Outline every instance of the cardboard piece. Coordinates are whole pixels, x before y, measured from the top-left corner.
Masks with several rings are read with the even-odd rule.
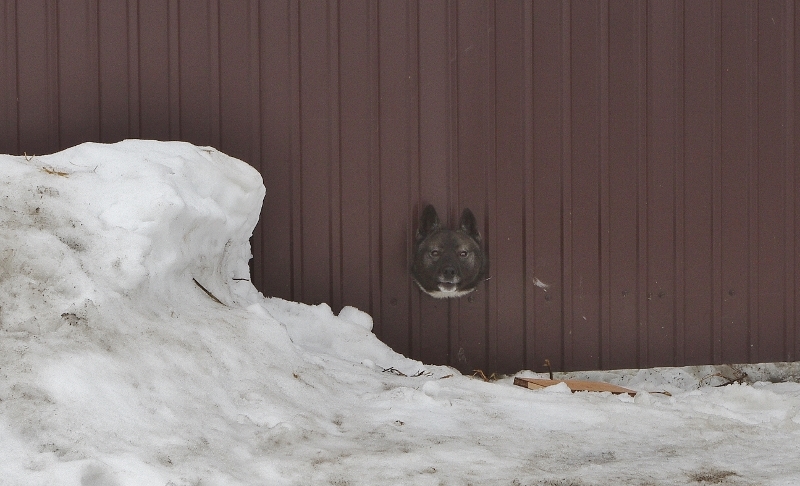
[[[525,378],[515,377],[514,384],[523,387],[531,389],[539,389],[558,384],[564,382],[573,392],[582,391],[609,392],[615,394],[621,394],[626,393],[631,396],[635,396],[636,392],[623,387],[607,383],[583,380],[555,380],[545,379]]]

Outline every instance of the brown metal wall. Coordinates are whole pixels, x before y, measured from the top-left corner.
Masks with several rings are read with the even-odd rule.
[[[540,368],[545,357],[559,370],[799,359],[800,156],[794,140],[800,140],[800,10],[793,1],[423,1],[133,0],[113,2],[94,0],[1,0],[0,5],[0,153],[47,153],[88,140],[113,142],[128,137],[175,139],[211,145],[255,165],[263,174],[268,193],[254,243],[254,284],[266,294],[312,303],[356,306],[373,314],[376,334],[397,350],[429,363],[449,363],[464,370],[511,371]],[[465,205],[478,217],[492,263],[491,279],[471,297],[443,302],[421,295],[408,276],[411,240],[421,206],[430,202],[452,223]]]

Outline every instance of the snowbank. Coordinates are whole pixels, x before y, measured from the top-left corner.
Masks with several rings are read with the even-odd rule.
[[[327,305],[310,306],[261,296],[247,280],[250,238],[264,198],[264,186],[256,170],[213,149],[172,142],[127,141],[111,145],[85,144],[50,156],[0,158],[0,484],[106,485],[397,484],[800,484],[796,445],[800,436],[800,384],[767,382],[775,377],[796,378],[799,367],[793,363],[724,369],[719,367],[584,373],[570,377],[602,379],[639,390],[671,393],[641,393],[635,397],[566,392],[559,386],[540,393],[512,386],[510,377],[493,384],[462,376],[450,368],[425,365],[398,355],[374,338],[371,316],[348,306],[335,316]],[[752,383],[720,387],[732,374]]]

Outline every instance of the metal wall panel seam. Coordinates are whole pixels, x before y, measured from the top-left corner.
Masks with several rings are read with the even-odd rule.
[[[422,163],[422,129],[423,121],[422,110],[422,56],[421,52],[422,34],[420,6],[418,2],[413,21],[415,37],[414,41],[416,65],[414,69],[417,75],[415,80],[416,92],[416,97],[414,101],[414,109],[417,115],[414,129],[417,135],[413,145],[416,155],[409,163],[410,194],[406,210],[408,222],[416,221],[420,212],[420,202]],[[423,336],[420,294],[412,283],[410,278],[406,278],[409,285],[409,299],[408,306],[411,355],[417,359],[423,360]],[[414,257],[410,249],[410,245],[406,242],[407,257],[405,261],[410,262]],[[413,223],[407,227],[407,235],[414,235],[414,227]]]
[[[382,271],[380,247],[381,241],[380,223],[381,205],[379,190],[381,177],[380,156],[381,131],[380,122],[380,82],[379,17],[380,1],[371,2],[368,14],[369,18],[369,40],[370,50],[369,54],[370,62],[369,66],[371,83],[372,87],[370,91],[371,106],[370,111],[372,129],[369,144],[371,170],[370,171],[370,198],[369,202],[370,214],[369,242],[370,246],[370,279],[369,283],[370,309],[374,322],[379,325],[382,317],[381,301],[382,285]]]
[[[261,15],[258,0],[250,0],[248,7],[248,38],[250,52],[255,52],[250,57],[249,73],[250,89],[249,94],[250,102],[248,107],[251,120],[249,161],[262,175],[264,172],[263,155],[264,151],[262,134],[264,125],[261,94],[261,83],[262,77],[261,68],[263,55],[262,50],[260,21]],[[260,226],[250,238],[252,255],[263,254],[261,250],[264,245],[264,232]],[[250,261],[252,270],[250,275],[251,283],[255,280],[264,281],[263,264],[256,268],[255,261]],[[211,11],[210,4],[212,0],[208,0],[208,11]]]
[[[461,3],[458,12],[459,58],[458,80],[459,84],[458,106],[459,140],[458,177],[455,181],[459,192],[458,204],[451,207],[447,214],[452,225],[463,206],[472,206],[478,213],[478,221],[485,220],[486,198],[485,160],[489,155],[492,135],[490,131],[492,104],[487,70],[490,66],[489,34],[486,28],[488,5],[484,3]],[[463,369],[485,368],[487,356],[486,304],[485,295],[470,296],[457,302],[459,309],[458,327],[460,336],[459,351],[463,350]]]
[[[409,57],[406,62],[406,69],[408,73],[407,89],[409,93],[407,101],[409,115],[406,126],[409,150],[406,160],[406,175],[408,187],[405,208],[406,220],[404,235],[412,235],[413,227],[412,221],[416,218],[414,201],[419,200],[419,186],[415,183],[420,179],[415,171],[420,159],[420,75],[419,40],[419,3],[409,1],[406,5],[407,33],[407,52]],[[411,356],[419,356],[421,343],[419,342],[420,330],[415,324],[414,316],[418,315],[412,295],[417,291],[416,287],[409,278],[405,278],[406,286],[406,314],[408,318],[408,333],[407,337]],[[407,269],[412,257],[410,246],[404,238],[404,254],[403,264],[398,268]],[[398,277],[402,279],[405,273],[401,273]]]
[[[749,314],[751,287],[750,248],[750,180],[752,116],[750,108],[752,101],[751,77],[748,66],[752,59],[750,24],[748,13],[749,5],[739,9],[730,8],[731,3],[725,2],[721,13],[722,27],[722,98],[721,109],[722,145],[722,210],[723,290],[723,315],[725,327],[721,335],[723,348],[722,361],[739,362],[747,360],[749,345]]]
[[[291,300],[301,300],[303,293],[303,280],[302,276],[303,260],[302,238],[303,234],[302,222],[303,218],[302,199],[303,187],[302,183],[303,135],[301,128],[303,122],[302,115],[303,104],[302,97],[302,53],[301,49],[302,39],[302,27],[299,2],[289,2],[289,18],[290,30],[289,51],[291,104],[290,165],[291,186],[290,219],[291,240],[290,245],[292,270],[291,275]]]
[[[291,293],[292,268],[291,263],[291,188],[292,184],[290,148],[292,111],[290,102],[292,87],[289,73],[290,57],[290,19],[288,2],[274,2],[258,9],[259,77],[261,125],[262,129],[258,139],[261,147],[261,170],[266,191],[262,209],[262,214],[256,230],[261,234],[259,246],[254,245],[252,262],[255,272],[251,277],[254,285],[267,296],[288,298]],[[283,115],[275,119],[274,113]]]
[[[677,60],[675,44],[675,3],[654,2],[649,4],[648,18],[647,85],[648,92],[647,103],[647,190],[648,220],[646,230],[648,234],[647,257],[648,279],[647,283],[648,355],[647,366],[667,366],[673,361],[675,328],[674,309],[675,232],[675,161],[676,153],[675,114],[676,94],[674,85]]]
[[[783,338],[786,332],[785,295],[785,264],[786,227],[785,196],[788,182],[782,169],[786,156],[784,139],[787,135],[785,122],[785,79],[782,65],[785,59],[784,28],[786,9],[778,2],[760,2],[758,13],[758,100],[757,111],[758,127],[756,131],[758,179],[758,329],[757,342],[753,348],[758,361],[771,361],[784,359],[786,343]]]
[[[128,10],[127,24],[128,30],[128,48],[127,52],[128,78],[128,126],[131,137],[139,138],[141,135],[141,103],[140,56],[139,7],[138,0],[128,0],[127,4]]]
[[[492,363],[495,369],[519,368],[525,363],[525,293],[528,286],[526,282],[525,233],[526,177],[528,163],[525,156],[526,130],[525,81],[529,77],[525,70],[526,63],[525,24],[524,3],[499,2],[495,7],[494,34],[495,79],[494,142],[494,168],[489,170],[495,174],[488,188],[488,204],[487,223],[490,228],[493,278],[486,282],[487,293],[491,295],[489,323],[494,322],[493,339],[497,341],[490,351],[497,361]]]
[[[785,226],[784,233],[785,268],[784,280],[785,302],[784,312],[785,320],[783,360],[792,361],[797,357],[793,339],[797,332],[797,315],[795,307],[796,273],[797,255],[795,251],[797,243],[795,239],[795,199],[797,195],[795,140],[795,122],[794,115],[797,111],[795,104],[794,89],[796,85],[796,80],[794,76],[795,62],[795,2],[786,2],[784,8],[785,21],[783,33],[784,65],[783,82],[784,102],[785,106],[784,117],[785,132],[784,163],[786,190],[784,197]]]
[[[566,129],[564,125],[564,81],[565,63],[570,58],[564,51],[564,4],[553,2],[533,2],[532,7],[532,63],[532,102],[531,113],[533,117],[532,147],[533,151],[531,184],[536,188],[532,192],[533,217],[536,223],[536,233],[531,244],[541,258],[537,258],[532,278],[542,280],[551,287],[549,293],[542,292],[538,305],[531,306],[537,317],[538,325],[532,328],[531,346],[536,365],[542,367],[544,359],[549,359],[556,369],[564,370],[564,338],[565,326],[563,317],[565,288],[563,262],[563,228],[564,200],[563,193],[564,153],[563,134]]]
[[[787,262],[787,312],[791,319],[786,331],[790,350],[786,358],[791,361],[797,360],[800,355],[800,326],[798,320],[800,297],[800,281],[797,277],[800,273],[800,206],[800,192],[796,189],[800,180],[800,172],[797,168],[800,163],[800,155],[797,149],[796,140],[800,139],[800,110],[797,103],[800,98],[800,58],[800,36],[797,31],[800,26],[800,11],[795,2],[787,2],[787,24],[786,33],[787,55],[787,84],[785,88],[787,92],[787,164],[791,171],[791,176],[788,180],[790,190],[787,196],[787,209],[793,230],[788,236],[786,251],[792,256]]]
[[[449,182],[450,124],[449,103],[451,93],[449,40],[450,30],[448,23],[449,7],[447,1],[441,0],[436,2],[423,2],[419,3],[417,49],[418,53],[419,93],[417,108],[419,115],[419,157],[414,178],[419,186],[412,198],[416,203],[409,220],[413,222],[410,229],[408,245],[413,237],[424,204],[434,204],[440,211],[448,206]],[[445,301],[428,298],[412,285],[411,295],[414,307],[413,319],[419,327],[420,351],[419,359],[425,362],[451,363],[450,342],[449,304]]]
[[[722,340],[723,320],[723,294],[724,290],[722,264],[722,140],[722,41],[721,0],[714,0],[712,4],[712,21],[714,48],[714,99],[713,130],[712,191],[713,195],[712,208],[712,296],[713,300],[711,322],[712,327],[710,348],[712,363],[721,363],[723,352]]]
[[[747,153],[748,159],[748,275],[748,307],[747,316],[748,322],[747,361],[757,360],[759,325],[759,235],[758,217],[759,213],[758,196],[759,181],[758,166],[758,106],[759,102],[758,91],[758,3],[748,4],[747,19],[747,33],[750,49],[748,53],[749,64],[748,81],[748,135],[747,139],[748,147]]]
[[[485,27],[487,32],[485,42],[486,57],[485,61],[486,71],[486,84],[484,92],[485,134],[485,142],[483,176],[484,181],[483,192],[483,218],[478,220],[478,226],[484,228],[484,245],[487,251],[491,252],[498,248],[497,241],[497,220],[494,210],[496,194],[497,164],[496,137],[496,114],[497,110],[496,87],[496,12],[496,1],[486,9]],[[484,355],[482,360],[483,366],[492,369],[496,369],[496,354],[493,360],[492,351],[493,347],[497,353],[497,313],[496,304],[496,292],[491,291],[497,286],[497,278],[484,282],[482,297],[483,305]]]
[[[181,96],[180,83],[180,40],[179,33],[180,29],[179,6],[177,0],[169,0],[168,18],[167,25],[168,32],[167,36],[168,42],[168,75],[169,137],[173,140],[179,140],[181,137],[181,119],[180,100]]]
[[[222,55],[221,50],[222,41],[221,22],[220,18],[222,6],[218,0],[208,0],[209,22],[209,28],[211,32],[209,34],[209,89],[210,97],[208,101],[209,105],[209,112],[212,119],[209,124],[210,136],[209,143],[216,147],[222,147],[222,66],[221,59]]]
[[[639,59],[640,73],[638,99],[640,106],[639,112],[637,182],[637,202],[638,212],[636,225],[637,229],[637,310],[638,354],[637,367],[645,367],[649,362],[649,349],[648,302],[647,298],[649,277],[648,266],[648,217],[647,202],[649,197],[647,180],[648,166],[647,138],[648,134],[648,108],[647,99],[649,95],[647,79],[649,74],[647,61],[648,43],[648,15],[650,2],[646,2],[640,6],[639,25],[640,48]]]
[[[572,198],[571,185],[572,145],[571,134],[572,130],[571,53],[571,4],[563,1],[562,6],[561,26],[562,30],[561,47],[562,51],[561,82],[561,99],[562,147],[561,160],[562,164],[561,181],[562,201],[561,238],[562,286],[562,358],[561,369],[570,369],[573,365],[573,299],[572,294],[573,290],[572,267],[573,263],[572,250]]]
[[[684,40],[685,36],[683,0],[675,0],[674,30],[675,62],[673,77],[675,94],[673,132],[675,150],[673,157],[675,171],[673,175],[673,233],[674,237],[673,250],[672,314],[673,326],[672,344],[673,352],[671,365],[685,361],[685,322],[685,251],[686,231],[685,200],[686,196],[685,185],[685,174],[686,154],[684,133],[685,127],[685,95],[684,91],[685,73],[685,63]]]
[[[57,52],[56,73],[58,80],[58,117],[57,122],[59,147],[72,146],[86,140],[99,140],[99,113],[98,54],[97,43],[98,33],[96,29],[98,23],[96,5],[82,0],[63,0],[57,4],[55,11],[57,36],[56,45]]]
[[[48,129],[50,141],[48,151],[54,152],[58,150],[62,147],[61,140],[60,119],[61,95],[61,79],[59,65],[59,26],[58,3],[45,3],[47,11],[47,21],[48,25],[47,29],[46,42],[47,75],[48,99],[52,101],[49,112]]]
[[[330,80],[328,96],[328,102],[331,115],[329,121],[330,146],[329,150],[329,202],[328,206],[329,232],[329,255],[330,274],[329,304],[336,313],[342,308],[342,246],[341,223],[342,219],[341,176],[342,167],[341,160],[341,109],[340,36],[339,32],[340,20],[338,2],[328,2],[328,46],[329,72],[328,76]]]
[[[250,140],[250,163],[261,172],[262,168],[262,151],[261,136],[263,124],[263,115],[260,109],[262,105],[261,96],[261,77],[260,68],[262,55],[260,37],[260,4],[258,0],[250,0],[248,7],[248,33],[249,49],[251,53],[250,59],[249,72],[250,87],[249,94],[250,101],[249,106],[251,122]]]
[[[281,136],[286,137],[285,143],[286,157],[285,164],[286,190],[284,203],[285,207],[278,205],[284,212],[286,233],[285,248],[287,258],[284,297],[291,300],[298,300],[301,293],[301,264],[300,260],[302,228],[299,222],[302,216],[300,212],[300,198],[301,172],[299,168],[301,153],[301,137],[300,124],[301,116],[300,73],[300,37],[299,4],[288,1],[283,2],[285,7],[284,17],[286,22],[285,41],[284,51],[280,54],[285,64],[285,100],[280,94],[275,97],[286,104],[277,111],[286,113],[286,132]],[[275,83],[280,85],[280,76]],[[279,163],[275,159],[269,163]]]
[[[384,310],[383,303],[384,263],[382,248],[383,244],[383,224],[381,216],[383,212],[383,202],[381,196],[381,182],[383,178],[382,156],[383,150],[383,128],[381,122],[382,105],[381,92],[382,79],[381,56],[382,36],[380,19],[382,11],[380,1],[375,3],[375,12],[372,22],[375,34],[374,49],[375,53],[374,78],[374,87],[375,105],[373,115],[376,128],[372,145],[375,151],[376,169],[373,176],[373,181],[375,190],[373,199],[374,221],[375,225],[372,230],[373,252],[375,268],[372,286],[376,290],[373,294],[372,306],[375,334],[383,340],[385,335],[385,329],[383,325]]]
[[[131,124],[132,112],[131,106],[130,37],[130,14],[128,2],[98,3],[97,24],[97,96],[98,108],[97,117],[99,142],[113,142],[124,139],[132,130]]]
[[[536,295],[538,287],[534,284],[536,261],[535,247],[533,242],[536,231],[534,213],[535,190],[534,175],[534,135],[533,92],[534,67],[533,50],[533,6],[531,2],[523,2],[523,41],[524,63],[523,71],[525,75],[523,84],[524,128],[524,136],[525,140],[523,153],[524,173],[524,203],[523,210],[524,216],[523,241],[523,274],[524,278],[522,302],[523,308],[522,337],[523,369],[536,369],[539,365],[536,361],[533,340],[537,323],[534,307],[536,303]]]
[[[0,57],[0,93],[12,95],[1,96],[3,100],[0,105],[0,136],[4,137],[0,145],[0,152],[12,154],[20,153],[19,108],[19,86],[20,80],[18,43],[16,2],[3,2],[2,15],[0,19],[0,28],[2,28],[2,57]]]
[[[607,255],[604,272],[609,277],[606,291],[609,308],[607,328],[611,354],[604,357],[604,366],[618,367],[627,362],[636,362],[638,343],[638,331],[636,287],[638,269],[636,259],[637,231],[637,179],[635,175],[637,170],[638,130],[637,114],[639,108],[637,93],[640,87],[638,54],[641,41],[638,28],[641,6],[634,0],[609,4],[609,17],[608,52],[609,58],[608,91],[609,95],[607,192],[608,217],[606,221]]]
[[[34,132],[41,130],[45,133],[46,139],[45,152],[56,152],[60,148],[59,127],[59,114],[60,98],[58,60],[58,6],[54,3],[44,3],[44,11],[45,31],[43,36],[44,42],[44,51],[45,75],[43,79],[45,96],[39,101],[46,104],[42,114],[45,118],[43,126],[38,124],[42,122],[33,121],[37,128]]]
[[[459,180],[458,162],[460,158],[459,135],[460,130],[459,121],[459,96],[460,92],[459,77],[460,61],[459,50],[460,46],[459,31],[459,4],[457,0],[448,0],[448,18],[447,27],[448,31],[449,71],[449,78],[450,94],[448,102],[448,114],[450,118],[448,143],[449,147],[449,156],[447,161],[448,183],[448,204],[451,208],[458,205],[460,196],[458,184],[452,183]],[[463,353],[460,343],[461,337],[459,324],[460,312],[460,306],[455,302],[448,300],[448,323],[450,346],[449,356],[451,365],[458,366]]]
[[[416,61],[412,59],[416,49],[412,45],[414,36],[408,33],[410,12],[406,3],[384,3],[379,16],[381,69],[380,76],[381,171],[380,188],[381,209],[382,306],[384,306],[383,333],[385,340],[399,352],[408,353],[410,349],[409,302],[411,289],[406,275],[408,248],[408,217],[396,218],[395,214],[407,214],[410,181],[408,168],[416,135],[412,132],[415,118],[413,85],[412,80],[416,75],[411,72]],[[398,271],[403,271],[403,278],[398,278]]]
[[[481,232],[485,249],[497,252],[497,227],[499,223],[495,209],[497,203],[492,201],[492,197],[497,195],[497,128],[498,96],[496,79],[498,67],[496,52],[497,48],[497,4],[495,0],[487,10],[486,22],[487,38],[486,46],[487,54],[486,92],[485,101],[486,105],[487,135],[486,163],[484,167],[484,176],[486,183],[484,189],[483,225],[479,219],[478,225],[487,229]],[[497,369],[498,357],[497,296],[489,292],[489,286],[498,279],[491,279],[483,285],[484,293],[483,297],[484,303],[485,358],[486,368]],[[491,271],[496,271],[496,265]]]
[[[599,48],[597,54],[599,58],[599,98],[599,159],[600,163],[598,185],[599,204],[598,246],[599,252],[598,256],[600,281],[599,285],[600,297],[598,301],[600,306],[599,313],[600,322],[598,327],[600,348],[598,355],[598,360],[601,368],[608,365],[612,353],[611,330],[610,275],[610,211],[610,157],[609,153],[610,119],[610,48],[609,44],[610,30],[609,6],[607,2],[599,2]]]

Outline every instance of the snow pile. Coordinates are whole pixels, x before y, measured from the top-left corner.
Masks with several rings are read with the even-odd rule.
[[[3,308],[0,321],[5,329],[44,332],[54,331],[63,324],[62,314],[79,315],[86,307],[114,298],[149,300],[157,309],[193,291],[194,277],[226,304],[253,297],[251,285],[231,285],[236,277],[248,278],[250,253],[247,239],[256,223],[264,191],[258,172],[243,163],[231,164],[228,157],[212,149],[198,149],[188,144],[157,144],[129,141],[114,145],[85,144],[49,157],[3,159],[2,204],[2,270],[7,276],[0,285],[0,293],[12,298]]]
[[[787,381],[799,376],[796,363],[731,368],[717,367],[575,373],[563,376],[599,379],[650,392],[629,396],[569,392],[559,385],[538,393],[511,385],[511,378],[488,384],[443,367],[427,366],[394,353],[373,336],[371,316],[347,306],[336,317],[327,305],[309,306],[261,296],[248,281],[249,239],[258,217],[265,189],[254,169],[213,149],[172,142],[128,141],[111,145],[85,144],[54,155],[31,158],[0,156],[0,462],[3,466],[0,484],[106,485],[405,484],[577,484],[800,484],[796,445],[800,436],[800,385]]]

